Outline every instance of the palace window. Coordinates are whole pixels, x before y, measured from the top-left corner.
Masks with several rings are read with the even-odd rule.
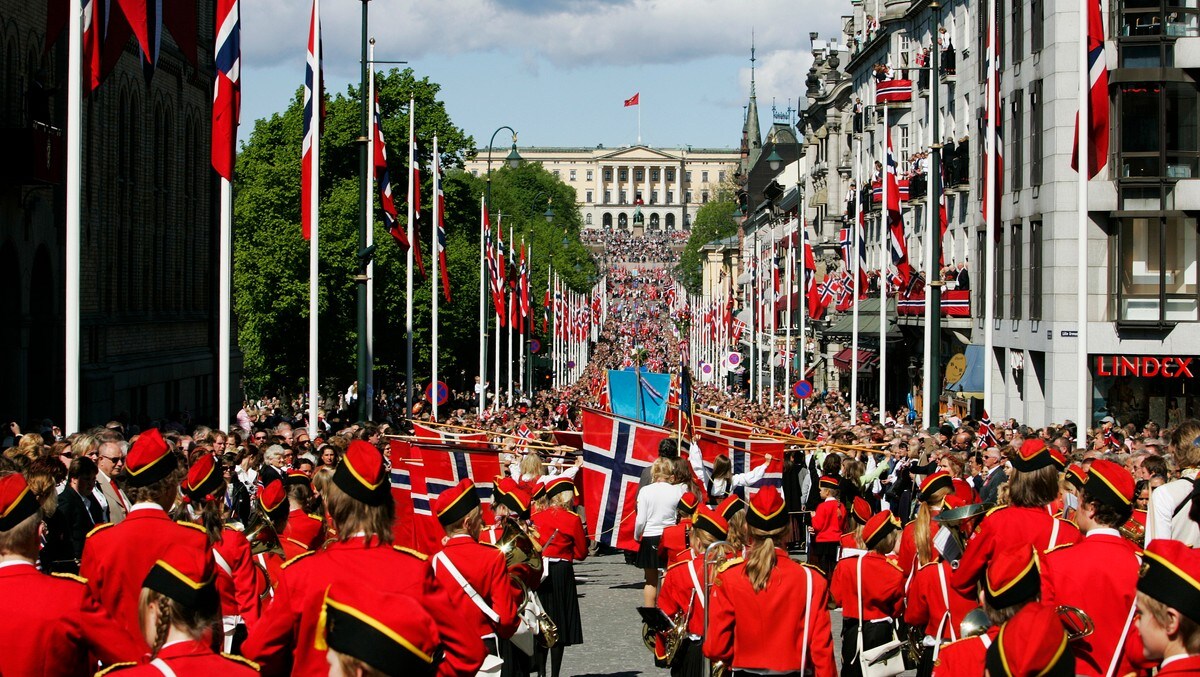
[[[570,170],[569,171],[569,179],[572,183],[573,182],[577,180],[577,170],[573,169],[572,169]]]
[[[605,181],[612,181],[613,173],[611,168],[607,168],[603,170],[603,176]]]
[[[653,205],[653,204],[657,204],[658,200],[658,190],[652,190],[650,194],[650,199],[649,203]]]
[[[702,183],[708,183],[709,179],[709,172],[707,171],[702,171]]]
[[[605,190],[604,195],[604,204],[610,204],[612,200],[612,194],[611,190]]]
[[[594,175],[593,170],[589,169],[587,170],[586,171],[586,180],[590,182],[594,180]]]
[[[624,168],[621,168],[618,173],[619,180],[623,182],[628,180],[628,170]]]
[[[650,170],[651,180],[656,182],[660,180],[660,172],[659,168],[653,168]]]
[[[588,203],[592,203],[593,201],[593,191],[591,190],[587,190],[585,194],[586,198],[585,202]]]
[[[627,191],[621,190],[619,194],[619,204],[627,204]]]
[[[668,168],[666,171],[666,180],[670,182],[675,180],[675,170],[672,168]]]
[[[634,171],[635,180],[640,182],[644,180],[644,169],[639,168]]]

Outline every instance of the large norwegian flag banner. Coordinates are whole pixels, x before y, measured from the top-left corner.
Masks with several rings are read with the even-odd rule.
[[[783,457],[785,447],[783,442],[774,440],[757,440],[726,437],[709,433],[701,432],[697,436],[696,441],[701,451],[705,466],[710,471],[717,456],[723,454],[730,459],[733,475],[749,472],[765,463],[765,454],[771,454],[772,458],[762,479],[750,487],[736,487],[733,492],[744,500],[749,500],[761,489],[768,486],[774,486],[782,491]]]
[[[657,459],[659,443],[670,436],[670,431],[629,419],[590,409],[584,409],[582,420],[584,457],[583,472],[584,502],[590,538],[600,543],[625,550],[636,550],[638,545],[634,538],[634,515],[636,511],[636,497],[641,473]]]
[[[495,481],[502,473],[499,455],[489,447],[486,434],[457,434],[441,431],[414,423],[414,434],[421,442],[413,446],[421,459],[425,485],[430,505],[441,492],[454,486],[464,479],[469,478],[476,484],[476,491],[482,505],[485,522],[494,523],[490,505]],[[462,451],[453,448],[458,446]]]
[[[419,456],[419,450],[405,440],[391,440],[389,444],[389,459],[391,492],[396,505],[393,535],[395,544],[427,554],[433,554],[440,550],[444,531],[432,513],[429,494],[425,480],[424,468]]]
[[[693,415],[693,426],[696,431],[727,437],[749,438],[755,432],[753,427],[748,424],[733,421],[720,417],[711,415],[703,411],[698,410]]]

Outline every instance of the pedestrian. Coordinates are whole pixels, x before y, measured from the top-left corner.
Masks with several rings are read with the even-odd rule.
[[[661,456],[651,466],[652,482],[637,491],[637,509],[633,536],[640,544],[634,564],[644,571],[643,607],[653,607],[658,586],[659,568],[665,568],[665,562],[660,561],[659,544],[664,530],[675,524],[677,507],[685,491],[684,485],[675,483],[675,467],[672,460]]]
[[[320,505],[314,495],[310,476],[299,470],[294,469],[286,471],[284,485],[287,491],[289,511],[286,528],[280,535],[303,544],[305,550],[315,551],[319,549],[324,542],[326,533],[324,514],[317,514]]]
[[[1158,487],[1151,492],[1149,503],[1145,539],[1147,545],[1159,538],[1178,540],[1192,547],[1200,547],[1200,491],[1196,482],[1200,467],[1200,420],[1191,419],[1182,422],[1171,435],[1167,451],[1173,455],[1180,474],[1179,478]]]
[[[826,475],[820,478],[819,483],[821,502],[814,512],[809,530],[812,536],[811,550],[808,557],[809,563],[814,565],[824,575],[828,576],[837,560],[838,546],[845,526],[847,510],[838,499],[839,491],[838,477]]]

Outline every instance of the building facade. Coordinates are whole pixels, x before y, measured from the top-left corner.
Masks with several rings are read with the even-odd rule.
[[[89,426],[123,414],[131,422],[165,418],[176,412],[211,418],[216,412],[216,183],[209,159],[213,61],[213,1],[205,0],[189,5],[196,17],[198,54],[186,58],[169,32],[163,38],[159,66],[148,83],[131,39],[106,81],[86,99],[83,111],[81,422]],[[49,418],[62,422],[64,369],[64,245],[65,199],[63,142],[65,138],[67,35],[51,36],[52,47],[46,49],[47,4],[0,0],[0,89],[5,93],[0,109],[0,127],[12,152],[0,179],[0,269],[6,274],[0,300],[8,325],[0,341],[0,366],[6,375],[0,394],[2,416],[24,423]]]
[[[636,210],[640,207],[646,231],[687,230],[699,207],[716,197],[723,184],[727,187],[737,167],[739,155],[737,150],[687,148],[667,150],[638,145],[608,150],[602,146],[595,148],[560,148],[530,147],[517,149],[523,160],[537,163],[575,190],[577,203],[585,228],[632,229]],[[486,149],[466,163],[466,170],[477,176],[487,172]]]

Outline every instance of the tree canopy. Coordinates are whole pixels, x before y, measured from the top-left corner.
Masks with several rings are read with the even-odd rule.
[[[699,248],[713,241],[729,237],[737,233],[738,225],[733,215],[738,205],[727,195],[719,195],[717,199],[704,204],[697,212],[693,221],[691,233],[681,253],[679,262],[676,269],[676,277],[690,294],[702,294],[702,275],[703,255]]]

